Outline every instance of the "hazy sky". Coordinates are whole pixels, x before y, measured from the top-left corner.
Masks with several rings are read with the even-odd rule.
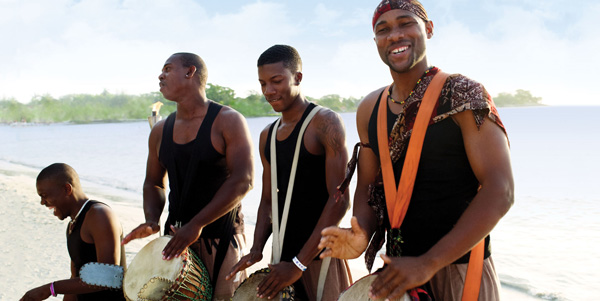
[[[97,94],[103,92],[136,94],[158,91],[158,75],[166,59],[174,52],[193,52],[202,56],[209,68],[209,82],[234,89],[239,96],[245,96],[250,91],[261,91],[257,79],[256,60],[263,51],[274,44],[289,44],[298,49],[303,60],[303,90],[305,95],[319,97],[328,94],[359,97],[392,81],[389,70],[380,60],[373,41],[371,18],[379,0],[209,1],[175,0],[0,0],[0,99],[13,97],[25,103],[35,95],[49,94],[55,97],[77,93]],[[513,93],[517,89],[529,90],[548,104],[600,104],[597,78],[592,72],[600,68],[600,33],[600,0],[423,0],[423,4],[434,23],[434,37],[427,43],[429,63],[449,72],[461,73],[483,83],[493,97],[501,92]]]

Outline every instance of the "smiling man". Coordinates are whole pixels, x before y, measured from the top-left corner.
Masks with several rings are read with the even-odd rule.
[[[84,284],[79,276],[80,269],[85,263],[96,262],[126,267],[125,252],[120,243],[123,233],[117,217],[107,205],[100,202],[89,200],[83,191],[77,174],[71,166],[63,163],[55,163],[45,168],[39,173],[36,183],[37,191],[41,198],[41,204],[52,210],[54,215],[61,220],[70,217],[70,221],[67,229],[67,246],[71,261],[71,278],[52,282],[33,289],[27,292],[20,300],[26,301],[33,300],[43,300],[59,294],[64,294],[64,300],[125,300],[122,290],[114,290],[104,289]]]
[[[340,116],[331,110],[317,106],[306,99],[301,92],[300,85],[303,78],[301,58],[295,48],[285,45],[275,45],[263,52],[258,60],[258,78],[264,95],[275,111],[281,113],[281,118],[264,129],[260,136],[260,154],[263,167],[261,203],[259,207],[253,245],[249,254],[242,258],[232,271],[231,275],[252,265],[262,259],[264,246],[271,233],[279,233],[278,229],[273,229],[272,198],[276,196],[277,215],[279,230],[285,228],[282,245],[277,245],[276,257],[280,257],[280,261],[270,265],[271,272],[257,287],[257,296],[273,298],[286,286],[293,284],[298,300],[317,300],[317,289],[323,261],[317,257],[320,251],[317,247],[320,237],[320,231],[325,227],[338,224],[348,208],[348,195],[338,197],[337,188],[344,178],[348,156],[345,144],[345,130]],[[327,267],[322,278],[322,283],[327,289],[322,296],[322,300],[336,300],[339,293],[349,285],[349,276],[346,262],[335,258]],[[271,163],[275,156],[276,174],[271,173]],[[297,168],[293,168],[294,155],[298,151]],[[285,217],[284,208],[289,201],[289,214]],[[308,118],[309,122],[303,134],[301,128]],[[318,110],[311,121],[308,116]],[[286,200],[289,189],[293,191]],[[279,241],[279,237],[274,236],[273,241]],[[296,177],[291,184],[290,177]],[[276,183],[277,187],[272,187],[272,183]],[[270,153],[275,148],[275,154]]]
[[[415,0],[384,0],[376,8],[372,21],[376,46],[382,60],[389,68],[393,81],[390,86],[378,89],[365,97],[357,109],[357,130],[364,147],[361,151],[358,164],[358,176],[351,229],[329,228],[324,230],[320,248],[330,248],[321,255],[342,258],[357,258],[367,249],[365,256],[370,266],[387,233],[386,255],[382,255],[385,266],[370,287],[371,298],[398,298],[407,290],[422,286],[436,300],[457,300],[461,299],[471,249],[481,241],[485,241],[483,270],[479,300],[499,300],[499,284],[491,256],[489,233],[512,205],[514,189],[507,136],[491,97],[481,84],[459,74],[449,75],[445,81],[428,123],[414,185],[405,217],[399,228],[391,229],[387,205],[395,201],[384,198],[388,192],[382,190],[381,158],[389,154],[380,154],[381,147],[378,143],[378,108],[385,103],[387,107],[387,123],[382,126],[390,152],[394,179],[390,179],[395,190],[403,171],[403,166],[416,117],[425,93],[439,69],[430,65],[426,55],[426,42],[433,37],[434,27],[421,3]]]

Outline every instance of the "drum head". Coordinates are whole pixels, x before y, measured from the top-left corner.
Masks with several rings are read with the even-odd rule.
[[[372,274],[364,277],[358,280],[348,288],[339,295],[338,301],[365,301],[369,300],[380,301],[386,300],[384,298],[380,299],[370,299],[368,295],[369,289],[372,283],[378,275]],[[396,301],[411,301],[411,298],[405,293],[401,298],[393,299]]]
[[[265,299],[258,298],[256,289],[260,282],[264,280],[270,270],[266,268],[257,271],[251,274],[236,290],[232,299],[232,301],[264,301]],[[292,286],[287,286],[280,294],[280,300],[286,301],[290,300],[294,300],[294,292]]]
[[[166,290],[172,286],[184,265],[182,256],[174,258],[168,261],[162,259],[162,251],[171,238],[171,236],[163,236],[155,239],[143,247],[134,258],[128,267],[123,280],[123,290],[126,297],[131,300],[137,300],[139,293],[143,291],[143,298],[153,300],[160,300],[164,294]]]

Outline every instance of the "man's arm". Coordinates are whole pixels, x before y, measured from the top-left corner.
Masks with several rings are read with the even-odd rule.
[[[222,137],[225,147],[225,155],[226,165],[230,174],[213,198],[191,221],[175,232],[174,236],[166,245],[163,252],[165,258],[170,259],[180,254],[200,237],[201,232],[204,227],[221,217],[239,205],[241,200],[252,187],[253,180],[252,144],[246,120],[240,113],[230,108],[224,107],[215,120],[213,127]]]
[[[353,217],[351,221],[351,229],[342,229],[338,227],[328,227],[321,232],[323,236],[319,244],[319,248],[327,248],[320,256],[322,258],[330,256],[338,258],[347,259],[357,258],[366,250],[369,241],[375,230],[377,222],[372,208],[368,205],[369,191],[369,185],[374,182],[379,168],[379,161],[377,156],[373,152],[371,148],[366,147],[362,147],[360,151],[357,167],[357,184],[354,196]],[[378,90],[371,93],[362,100],[357,110],[357,129],[360,141],[364,144],[369,144],[368,133],[368,126],[370,117],[381,90]]]
[[[306,135],[315,135],[318,142],[323,148],[325,153],[326,179],[329,198],[311,235],[302,248],[297,256],[298,260],[307,267],[320,252],[318,246],[323,228],[338,224],[345,214],[349,206],[349,197],[347,191],[343,194],[338,193],[337,187],[344,180],[348,154],[345,141],[345,131],[343,123],[339,115],[328,109],[324,109],[317,114],[307,129],[304,139],[311,139]],[[271,273],[259,286],[258,295],[274,298],[285,287],[295,282],[302,276],[302,272],[292,262],[282,262],[271,267]]]
[[[125,244],[132,240],[146,237],[160,231],[159,221],[166,202],[165,194],[166,170],[159,161],[159,151],[164,125],[166,121],[162,120],[152,128],[148,144],[148,154],[146,170],[146,174],[143,186],[143,203],[144,213],[146,221],[134,229],[123,239],[122,244]]]
[[[271,172],[270,165],[265,156],[264,150],[267,143],[267,138],[269,130],[269,125],[261,133],[259,143],[259,150],[261,161],[263,167],[262,182],[262,191],[261,200],[259,205],[254,235],[253,244],[248,254],[242,257],[238,263],[232,268],[226,279],[230,279],[235,276],[236,273],[245,269],[262,260],[264,247],[268,239],[272,232],[272,224],[271,213],[272,209],[271,202]]]
[[[120,239],[121,233],[121,227],[116,217],[108,207],[103,205],[94,205],[88,212],[81,231],[81,237],[86,242],[95,244],[97,256],[97,262],[115,265],[120,265],[121,253]],[[72,295],[90,293],[100,291],[105,289],[86,285],[81,281],[79,277],[75,277],[76,273],[72,263],[72,278],[53,282],[54,290],[56,294]],[[27,292],[20,300],[45,300],[51,295],[50,282]],[[67,300],[73,296],[65,296]]]
[[[472,111],[467,111],[454,115],[454,119],[461,128],[466,151],[471,167],[481,186],[478,192],[474,198],[451,231],[422,256],[416,257],[389,258],[384,255],[384,261],[388,266],[375,281],[372,286],[373,297],[387,297],[392,298],[400,296],[407,290],[427,282],[439,269],[450,264],[471,250],[476,244],[487,236],[512,205],[514,200],[514,186],[507,138],[501,128],[488,119],[478,128],[475,122]]]

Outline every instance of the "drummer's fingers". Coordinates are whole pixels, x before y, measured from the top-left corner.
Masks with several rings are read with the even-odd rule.
[[[175,257],[178,257],[181,252],[185,249],[185,245],[182,249],[182,244],[178,239],[174,238],[172,238],[167,244],[163,250],[163,259],[166,260],[170,260]]]
[[[234,265],[230,271],[230,273],[225,277],[227,278],[224,279],[229,280],[234,277],[234,275],[242,270],[244,270],[253,264],[250,260],[247,260],[248,255],[242,257],[239,262]]]
[[[404,286],[403,283],[405,283],[405,278],[394,270],[388,267],[381,271],[371,285],[369,294],[375,298],[380,298],[388,296],[391,293],[396,290],[402,291]]]
[[[338,232],[343,229],[336,226],[331,226],[324,228],[321,232],[321,234],[323,237],[328,236],[333,236],[337,235]]]
[[[133,230],[127,235],[123,238],[122,243],[123,245],[134,239],[142,238],[143,236],[140,235],[140,232],[146,228],[141,226],[143,225],[140,225]]]
[[[259,298],[263,298],[268,295],[265,293],[268,291],[273,281],[271,273],[269,273],[259,284],[257,287],[257,297]],[[269,267],[271,268],[270,264]]]

